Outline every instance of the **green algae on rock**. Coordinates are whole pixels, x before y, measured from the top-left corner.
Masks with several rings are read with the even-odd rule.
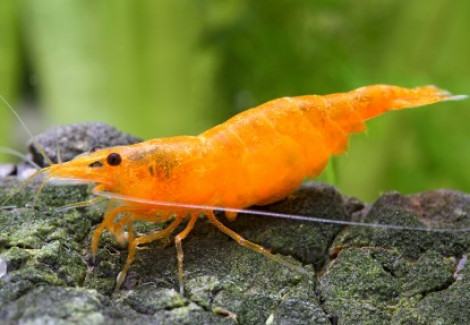
[[[469,276],[456,277],[457,260],[466,255],[470,247],[470,237],[468,232],[434,232],[351,227],[347,227],[333,242],[330,251],[336,258],[319,278],[319,290],[325,310],[345,324],[467,324],[470,320],[470,314],[459,310],[462,306],[470,303],[470,291],[461,291],[456,298],[455,288],[467,287],[470,280]],[[404,196],[397,193],[388,193],[379,198],[370,209],[364,211],[364,221],[374,223],[389,223],[434,228],[458,229],[468,228],[470,224],[470,196],[456,191],[439,190],[408,196]],[[468,275],[468,263],[461,266],[464,273]],[[447,297],[454,297],[453,301]]]
[[[108,234],[104,233],[94,265],[88,255],[91,233],[99,219],[98,208],[59,209],[65,204],[89,198],[86,186],[46,186],[33,211],[31,204],[35,188],[25,190],[0,209],[0,258],[7,266],[7,272],[0,279],[0,323],[7,324],[50,322],[60,324],[192,324],[196,323],[215,324],[332,324],[468,324],[470,317],[467,307],[470,303],[470,272],[466,263],[457,263],[470,248],[465,233],[433,233],[338,226],[254,216],[240,216],[236,221],[225,223],[246,238],[284,255],[292,262],[311,270],[312,278],[297,273],[237,244],[203,219],[184,242],[186,297],[177,292],[176,252],[168,241],[152,243],[138,252],[125,283],[117,294],[112,293],[116,277],[124,263],[127,251]],[[446,227],[467,225],[470,214],[470,196],[458,192],[436,191],[413,196],[403,196],[395,193],[384,195],[371,208],[358,211],[362,205],[343,197],[331,186],[310,183],[279,203],[263,208],[272,211],[346,220],[353,214],[363,213],[367,222],[388,221],[392,215],[403,224],[429,224]],[[13,179],[0,182],[0,197],[4,197],[19,183]],[[153,228],[141,225],[138,231],[148,231]]]

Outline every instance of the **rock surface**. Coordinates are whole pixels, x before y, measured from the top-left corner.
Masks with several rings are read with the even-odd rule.
[[[13,198],[0,211],[0,263],[7,266],[6,272],[0,273],[0,324],[36,323],[69,324],[192,324],[196,323],[217,324],[399,324],[467,324],[470,320],[470,273],[464,257],[470,246],[468,233],[437,233],[334,225],[241,215],[236,221],[225,223],[246,238],[270,248],[311,272],[311,277],[295,272],[235,243],[203,219],[199,223],[184,243],[185,257],[185,297],[178,293],[175,247],[167,241],[151,243],[146,249],[140,250],[121,290],[113,294],[115,279],[126,259],[126,249],[117,244],[109,234],[103,235],[94,266],[89,255],[90,234],[100,220],[100,207],[61,210],[62,205],[88,198],[86,186],[47,186],[32,207],[35,189],[29,188]],[[408,197],[393,193],[384,195],[370,207],[359,211],[368,222],[384,221],[388,217],[403,224],[427,224],[466,227],[470,220],[470,197],[457,192],[436,191]],[[284,201],[268,207],[272,211],[346,220],[352,217],[346,200],[331,186],[311,183],[305,185]],[[15,179],[3,179],[0,184],[0,200],[3,201],[10,189],[18,185]],[[148,228],[141,224],[141,231]]]
[[[133,144],[143,140],[124,133],[107,124],[96,122],[87,122],[81,123],[52,127],[34,138],[42,147],[49,158],[56,164],[59,160],[59,154],[62,161],[68,161],[80,154],[87,152],[96,147],[108,147]],[[29,158],[43,168],[47,165],[36,143],[31,140],[28,145],[30,154]]]
[[[226,222],[223,213],[218,213],[224,223],[247,239],[260,244],[283,256],[292,263],[303,267],[308,275],[289,269],[237,244],[202,218],[184,242],[185,295],[179,294],[175,250],[169,239],[151,243],[139,251],[123,285],[117,293],[113,292],[116,277],[125,262],[128,249],[118,244],[107,231],[102,236],[95,261],[89,255],[91,235],[101,220],[103,207],[96,205],[84,208],[64,209],[64,205],[89,199],[88,188],[83,185],[49,185],[36,197],[37,182],[11,197],[10,192],[22,184],[15,177],[0,178],[0,203],[8,199],[0,209],[0,324],[316,324],[470,324],[470,270],[466,258],[470,245],[469,233],[457,231],[470,227],[470,195],[452,191],[435,191],[409,196],[392,193],[385,194],[370,206],[343,196],[332,186],[309,182],[283,201],[261,209],[271,211],[339,220],[353,220],[377,224],[393,224],[424,229],[455,229],[455,231],[436,232],[335,225],[241,214],[235,222]],[[162,225],[136,224],[137,233],[152,231]]]

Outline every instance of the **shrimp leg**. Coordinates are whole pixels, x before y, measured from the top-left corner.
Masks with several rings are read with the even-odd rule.
[[[240,245],[251,249],[257,252],[262,254],[268,258],[295,271],[308,275],[310,277],[312,274],[302,267],[294,264],[279,256],[273,254],[263,247],[262,246],[252,242],[245,239],[240,235],[227,227],[221,222],[217,218],[212,211],[207,211],[205,212],[210,222],[214,224],[217,228],[236,241]]]
[[[182,245],[182,240],[186,238],[193,228],[198,218],[198,213],[192,213],[189,221],[184,230],[178,234],[175,238],[175,244],[177,251],[178,270],[178,274],[180,290],[181,295],[185,294],[184,293],[183,270],[183,259],[184,255]]]
[[[102,233],[106,228],[111,229],[113,225],[112,224],[115,217],[117,215],[128,211],[125,206],[121,206],[113,209],[110,207],[114,204],[115,200],[110,200],[109,207],[106,212],[103,219],[102,223],[96,228],[93,234],[91,245],[91,251],[93,256],[95,255],[99,244],[99,240]]]
[[[68,204],[61,207],[65,209],[73,208],[77,208],[89,206],[93,205],[107,199],[106,197],[98,196],[87,200]],[[103,187],[100,185],[96,186],[95,185],[94,191],[101,191]]]
[[[140,207],[120,206],[113,208],[112,207],[117,201],[113,199],[109,201],[109,206],[105,214],[102,222],[95,230],[93,234],[91,247],[92,255],[96,255],[100,237],[103,231],[106,229],[113,235],[118,242],[123,243],[124,238],[122,229],[126,226],[125,225],[130,223],[129,217],[123,217],[123,219],[118,222],[114,222],[115,217],[119,214],[124,213],[140,213],[131,220],[140,220],[149,221],[147,217],[155,213],[144,206]],[[169,219],[169,214],[166,214],[160,217],[156,217],[151,220],[153,222],[162,222]],[[139,215],[145,215],[145,217],[139,218]]]
[[[132,241],[129,241],[129,245],[128,254],[127,258],[126,263],[122,270],[118,275],[116,284],[115,288],[115,292],[118,290],[125,278],[128,270],[134,259],[136,250],[139,245],[142,244],[154,241],[155,240],[160,239],[172,233],[181,222],[183,218],[183,215],[177,215],[168,227],[164,229],[148,235],[137,238]]]
[[[95,197],[85,201],[76,202],[62,206],[62,208],[66,209],[73,208],[77,208],[90,206],[100,202],[107,199],[108,198],[102,197]]]
[[[126,214],[121,217],[119,221],[114,222],[109,226],[107,227],[109,232],[113,235],[118,242],[122,244],[126,241],[131,242],[131,239],[127,238],[131,233],[131,231],[129,227],[133,225],[133,221],[159,222],[160,223],[164,222],[170,219],[171,213],[166,213],[159,216],[154,216],[158,211],[153,211],[143,207],[120,207],[119,211],[115,215],[121,213]],[[124,233],[123,229],[128,225],[128,231]]]

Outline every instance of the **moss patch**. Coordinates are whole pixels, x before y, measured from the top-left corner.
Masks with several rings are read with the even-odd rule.
[[[0,210],[0,259],[7,267],[7,272],[0,277],[0,322],[8,324],[27,322],[50,322],[68,324],[192,324],[196,323],[217,324],[332,324],[466,324],[470,317],[466,312],[470,299],[468,266],[461,257],[469,250],[466,233],[432,233],[403,230],[374,229],[240,215],[236,222],[229,222],[221,215],[220,220],[247,239],[261,244],[311,273],[310,277],[278,264],[251,250],[241,247],[202,218],[184,242],[185,297],[178,292],[177,267],[175,248],[168,239],[152,243],[140,249],[119,293],[113,293],[116,277],[125,262],[128,250],[104,232],[95,261],[89,257],[90,238],[99,218],[98,208],[60,209],[64,204],[89,198],[84,186],[47,186],[34,208],[30,204],[36,188],[25,190]],[[439,227],[466,227],[470,213],[470,198],[463,193],[440,191],[405,197],[395,193],[383,195],[370,209],[357,201],[342,197],[333,187],[312,183],[306,185],[282,202],[263,208],[271,211],[343,220],[358,216],[367,222]],[[9,179],[1,184],[0,195],[5,197],[18,183]],[[155,225],[140,225],[135,228],[142,232],[155,229]]]

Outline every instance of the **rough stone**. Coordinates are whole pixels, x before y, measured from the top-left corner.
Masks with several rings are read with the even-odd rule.
[[[21,188],[21,181],[13,177],[0,178],[0,284],[0,324],[273,324],[470,324],[470,270],[466,258],[470,245],[470,196],[459,192],[442,190],[407,196],[388,192],[370,206],[356,199],[344,197],[334,188],[325,184],[308,183],[282,201],[268,206],[252,208],[284,214],[384,225],[399,225],[414,229],[390,229],[386,227],[347,226],[276,218],[242,213],[235,222],[228,222],[220,211],[216,215],[229,227],[247,239],[263,245],[304,271],[299,272],[274,262],[262,255],[240,246],[202,218],[184,242],[184,275],[185,295],[179,294],[176,255],[171,238],[153,242],[138,250],[136,258],[120,290],[114,293],[116,277],[125,262],[128,250],[106,232],[102,235],[97,255],[93,260],[90,255],[91,234],[101,220],[103,207],[97,206],[69,209],[65,205],[90,199],[88,188],[82,185],[48,185],[38,194],[39,180]],[[101,138],[111,136],[102,128],[93,136],[88,135],[90,125],[77,130],[65,127],[59,132],[52,130],[41,142],[48,154],[55,158],[57,140],[64,160],[103,143]],[[137,223],[134,228],[138,234],[159,229],[164,225]]]
[[[96,122],[87,122],[85,123],[80,123],[53,127],[40,134],[35,137],[36,142],[40,144],[49,158],[56,164],[59,160],[59,154],[62,161],[69,161],[78,155],[89,151],[95,147],[108,147],[133,144],[143,140],[124,133],[107,124]],[[41,167],[45,167],[47,165],[36,143],[30,140],[29,145],[29,158]]]

